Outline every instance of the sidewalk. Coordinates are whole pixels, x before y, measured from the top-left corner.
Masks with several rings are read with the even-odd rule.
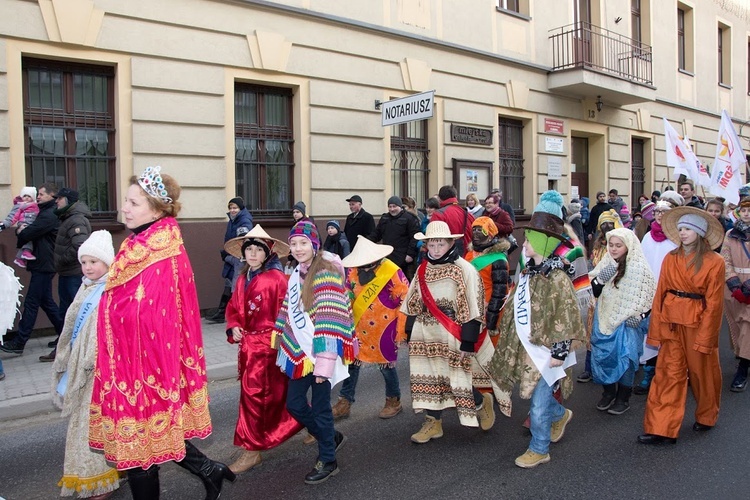
[[[40,414],[58,411],[51,402],[50,392],[52,383],[51,374],[52,363],[39,362],[39,356],[50,352],[46,345],[55,338],[49,337],[31,338],[26,345],[24,352],[21,356],[0,352],[6,379],[0,382],[0,422],[8,420],[24,418]],[[211,324],[203,320],[203,340],[209,381],[231,379],[237,377],[237,346],[226,342],[224,324]]]

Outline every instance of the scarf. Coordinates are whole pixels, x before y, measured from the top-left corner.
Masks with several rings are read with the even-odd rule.
[[[428,262],[434,265],[444,264],[448,263],[452,263],[456,261],[460,257],[460,253],[457,247],[454,242],[454,245],[450,248],[448,252],[441,257],[437,259],[433,258],[429,253],[426,254],[426,258]]]
[[[651,228],[650,232],[652,237],[655,242],[664,242],[667,238],[660,224],[654,220],[651,224]]]

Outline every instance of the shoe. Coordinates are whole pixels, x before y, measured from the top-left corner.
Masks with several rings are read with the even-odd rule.
[[[26,263],[24,260],[17,258],[13,260],[14,264],[20,268],[25,269],[26,267]]]
[[[24,350],[24,345],[14,339],[5,343],[0,346],[0,350],[7,353],[14,354],[22,355]]]
[[[654,445],[661,444],[676,444],[677,440],[676,438],[671,438],[657,435],[653,434],[643,434],[638,437],[638,442],[642,444]]]
[[[52,341],[48,342],[47,347],[51,349],[56,348],[58,344],[59,337]]]
[[[590,372],[586,371],[583,371],[576,379],[576,381],[580,383],[587,383],[591,381],[592,380],[592,376]]]
[[[550,440],[552,443],[556,443],[561,440],[564,435],[565,430],[567,425],[573,417],[573,412],[569,409],[565,409],[565,413],[561,419],[557,421],[552,423],[551,428]]]
[[[616,399],[614,403],[607,411],[609,414],[616,415],[620,415],[626,412],[630,408],[629,401],[632,392],[632,388],[624,386],[621,384],[619,384],[617,391]]]
[[[23,249],[21,253],[21,259],[28,261],[36,260],[36,258],[33,253],[29,250],[27,249]]]
[[[335,452],[338,452],[343,446],[347,439],[345,435],[338,431],[335,431],[335,437],[334,435],[335,445]]]
[[[336,460],[332,461],[334,462],[325,463],[318,461],[312,471],[305,476],[304,484],[318,484],[324,482],[332,476],[336,475],[339,471]]]
[[[244,450],[236,461],[229,466],[229,468],[233,473],[238,474],[245,472],[261,465],[262,461],[261,455],[259,451],[250,451]]]
[[[351,406],[351,402],[347,399],[343,397],[339,397],[338,401],[332,408],[332,412],[334,420],[349,417],[350,413]]]
[[[39,361],[42,362],[52,362],[55,360],[56,354],[56,349],[53,349],[49,354],[45,355],[39,356]]]
[[[210,316],[206,316],[206,320],[211,323],[223,323],[226,321],[225,316],[225,309],[220,307]]]
[[[0,372],[0,381],[4,380],[6,378],[6,374],[4,372]]]
[[[711,430],[713,426],[702,424],[698,422],[695,422],[692,427],[693,431],[699,432],[703,432]]]
[[[649,366],[647,365],[643,367],[643,376],[639,384],[633,388],[633,393],[637,395],[644,395],[648,394],[650,387],[652,381],[655,374],[655,366]]]
[[[442,425],[442,421],[427,415],[421,429],[416,433],[411,436],[411,441],[415,443],[422,444],[426,443],[432,439],[437,439],[443,437]]]
[[[604,391],[602,397],[599,401],[596,406],[597,410],[602,411],[608,410],[612,405],[616,398],[616,384],[603,385]]]
[[[476,409],[476,414],[480,427],[483,431],[487,431],[491,429],[495,422],[495,416],[492,393],[483,393],[483,402],[480,408]]]
[[[730,387],[730,391],[735,392],[741,392],[745,391],[747,386],[748,378],[746,372],[745,374],[738,372],[735,376]]]
[[[303,440],[303,444],[306,445],[311,445],[317,442],[316,438],[315,437],[308,433],[307,433],[306,437]]]
[[[529,469],[550,461],[550,454],[540,454],[527,449],[525,453],[517,458],[516,457],[515,464],[519,467]]]
[[[385,407],[379,412],[379,418],[384,419],[388,419],[394,417],[402,411],[402,406],[398,397],[386,397]]]

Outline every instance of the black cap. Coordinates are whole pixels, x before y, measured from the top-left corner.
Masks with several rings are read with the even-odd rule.
[[[53,198],[66,198],[69,204],[71,205],[79,200],[79,193],[73,189],[67,188],[61,188],[58,192]]]
[[[228,205],[232,204],[233,203],[237,205],[240,210],[241,210],[245,208],[245,204],[243,198],[239,197],[236,197],[229,200]]]
[[[363,202],[362,198],[358,195],[353,195],[353,196],[345,200],[348,202],[357,202],[361,203]]]

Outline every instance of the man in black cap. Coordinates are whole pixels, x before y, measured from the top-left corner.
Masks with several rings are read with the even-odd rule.
[[[354,195],[347,199],[351,213],[347,216],[344,229],[344,233],[353,250],[356,244],[359,234],[367,238],[374,232],[376,227],[373,216],[362,208],[362,198],[358,195]]]
[[[78,260],[78,249],[91,234],[91,226],[89,220],[91,213],[85,202],[79,200],[79,192],[69,188],[63,188],[55,195],[56,207],[54,213],[59,218],[60,222],[54,247],[54,264],[58,277],[58,295],[60,303],[59,307],[60,315],[64,319],[68,309],[72,302],[82,282],[83,276],[80,264]],[[40,356],[39,360],[43,362],[50,362],[55,360],[57,339],[49,344],[53,349],[49,354]]]
[[[417,241],[413,236],[420,231],[419,221],[415,216],[403,209],[401,198],[397,196],[393,196],[388,199],[388,212],[382,214],[375,230],[368,239],[374,242],[393,246],[394,250],[388,258],[402,269],[406,273],[410,263],[415,262],[417,255]]]

